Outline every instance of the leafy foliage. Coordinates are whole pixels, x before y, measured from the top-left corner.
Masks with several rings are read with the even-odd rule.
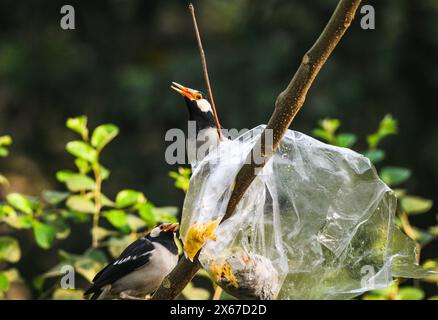
[[[438,236],[438,226],[431,227],[428,231],[412,226],[409,220],[409,215],[422,214],[429,212],[433,204],[432,200],[408,194],[405,189],[393,189],[398,199],[398,217],[397,222],[404,232],[410,237],[417,242],[419,246],[424,246]],[[397,120],[390,115],[386,115],[381,121],[377,131],[367,136],[366,139],[367,150],[362,152],[372,163],[376,164],[385,160],[385,151],[379,148],[379,144],[384,138],[398,133]],[[405,286],[401,287],[399,281],[391,287],[379,290],[376,290],[364,295],[363,299],[374,300],[419,300],[425,298],[425,293],[421,288]],[[319,122],[320,127],[313,130],[313,135],[329,143],[339,146],[346,146],[351,147],[356,141],[356,136],[337,132],[341,124],[340,120],[336,119],[326,119]],[[406,182],[411,177],[412,173],[408,168],[393,166],[384,166],[379,171],[380,178],[388,185],[392,187],[398,187]],[[438,271],[438,265],[431,260],[427,260],[422,266],[428,269]],[[346,136],[355,136],[350,138],[351,143],[338,143]],[[438,283],[438,277],[426,278],[425,281]]]
[[[42,293],[44,289],[51,291],[53,299],[82,299],[82,291],[62,288],[57,284],[47,289],[44,284],[48,278],[58,278],[64,275],[62,267],[70,264],[78,274],[90,282],[95,274],[112,258],[118,256],[125,247],[137,238],[139,234],[149,231],[159,221],[176,222],[178,209],[174,207],[157,207],[148,200],[141,191],[126,189],[119,191],[113,200],[103,192],[103,183],[109,179],[110,172],[100,161],[101,153],[119,133],[118,127],[112,124],[101,125],[90,131],[87,125],[88,121],[86,116],[67,119],[66,127],[77,134],[80,140],[74,140],[66,143],[66,151],[73,156],[77,171],[67,170],[56,171],[56,179],[65,186],[65,190],[45,190],[40,197],[32,197],[16,193],[9,193],[6,197],[6,202],[0,204],[0,223],[11,229],[11,233],[30,232],[36,244],[43,249],[49,250],[57,243],[71,236],[71,223],[90,223],[91,247],[81,255],[75,255],[59,250],[60,263],[50,270],[35,279],[33,286]],[[17,263],[21,257],[20,245],[13,236],[1,236],[0,241],[0,262],[4,261],[10,264]],[[10,288],[10,282],[7,273],[11,268],[0,272],[0,291],[1,297]],[[0,155],[8,155],[6,147],[12,143],[10,136],[2,136],[0,140]],[[107,249],[108,255],[101,249]]]
[[[12,143],[12,138],[8,135],[3,135],[5,136],[0,136],[0,158],[3,158],[8,156],[9,154],[8,145],[9,147]],[[9,184],[7,178],[0,173],[0,187],[1,185],[8,186]]]

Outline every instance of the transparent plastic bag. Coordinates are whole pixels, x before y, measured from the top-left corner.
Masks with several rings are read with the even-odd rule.
[[[393,276],[410,277],[421,277],[426,274],[416,263],[415,243],[403,234],[394,224],[396,197],[389,187],[380,180],[373,166],[367,158],[349,149],[329,145],[298,132],[288,130],[277,151],[258,175],[239,203],[233,216],[219,225],[226,209],[236,175],[265,127],[260,125],[232,141],[225,141],[217,148],[208,154],[194,169],[184,205],[181,227],[181,236],[186,248],[196,245],[191,251],[190,258],[202,247],[198,258],[202,265],[222,288],[234,296],[244,299],[341,299],[354,297],[365,291],[388,286],[392,283]]]

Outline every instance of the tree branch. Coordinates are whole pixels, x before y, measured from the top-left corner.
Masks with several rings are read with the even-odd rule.
[[[319,37],[310,50],[305,54],[299,67],[293,78],[285,90],[276,98],[275,109],[265,129],[262,133],[252,152],[248,155],[249,159],[239,172],[236,178],[234,188],[228,204],[226,212],[221,222],[232,216],[237,205],[256,176],[259,169],[263,167],[275,151],[294,118],[303,105],[308,91],[321,68],[350,25],[354,17],[361,0],[340,0],[332,16]],[[185,257],[181,258],[177,266],[169,275],[151,299],[174,299],[184,288],[200,268],[200,264],[196,256],[193,262],[188,261]],[[272,142],[266,143],[268,135],[272,135]]]

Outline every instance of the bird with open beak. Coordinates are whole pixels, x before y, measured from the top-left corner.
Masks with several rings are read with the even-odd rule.
[[[193,134],[189,129],[187,143],[188,157],[191,164],[204,158],[212,148],[217,147],[221,140],[218,134],[211,105],[207,97],[200,91],[186,87],[173,81],[171,88],[183,96],[189,113],[189,122],[195,122],[195,129]]]
[[[162,223],[155,227],[149,234],[136,240],[125,249],[120,256],[105,267],[94,277],[93,283],[84,294],[86,296],[91,295],[92,300],[98,299],[98,300],[111,298],[134,299],[140,299],[154,292],[161,284],[164,279],[174,268],[178,261],[178,248],[175,242],[174,236],[179,227],[179,223]]]

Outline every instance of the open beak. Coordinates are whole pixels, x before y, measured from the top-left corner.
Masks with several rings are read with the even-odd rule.
[[[169,231],[176,232],[179,228],[179,223],[172,223],[168,225],[164,228],[165,231]]]
[[[195,97],[196,91],[192,89],[186,87],[182,85],[175,82],[172,82],[171,88],[185,97],[191,100],[195,100]]]

